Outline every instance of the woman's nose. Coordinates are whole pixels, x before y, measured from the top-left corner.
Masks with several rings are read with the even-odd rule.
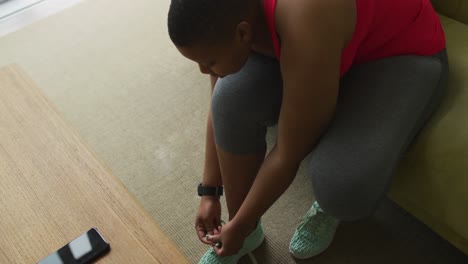
[[[199,64],[199,68],[201,72],[201,73],[206,74],[211,74],[211,69],[210,71],[209,67],[201,65],[202,64]]]

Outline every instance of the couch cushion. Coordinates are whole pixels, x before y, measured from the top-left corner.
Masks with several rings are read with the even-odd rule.
[[[431,0],[436,10],[442,14],[457,20],[466,24],[468,24],[468,0]]]
[[[391,198],[461,250],[468,254],[468,124],[467,120],[468,108],[468,26],[446,17],[442,16],[442,22],[446,33],[450,72],[448,93],[439,109],[427,124],[403,158],[389,194]]]

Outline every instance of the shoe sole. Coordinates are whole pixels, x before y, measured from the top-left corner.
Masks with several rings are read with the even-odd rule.
[[[333,233],[332,238],[320,252],[311,255],[305,256],[301,256],[297,255],[291,251],[289,249],[290,254],[295,258],[300,260],[304,260],[307,259],[312,258],[319,255],[325,251],[332,243],[334,239],[334,237],[336,233],[336,228],[335,231]]]

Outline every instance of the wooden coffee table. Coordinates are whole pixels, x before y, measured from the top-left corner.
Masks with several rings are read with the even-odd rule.
[[[111,246],[111,251],[98,263],[190,263],[159,228],[153,219],[142,207],[111,171],[86,145],[75,130],[66,124],[56,109],[19,66],[11,65],[0,68],[0,263],[35,263],[61,247],[92,227],[97,227]]]

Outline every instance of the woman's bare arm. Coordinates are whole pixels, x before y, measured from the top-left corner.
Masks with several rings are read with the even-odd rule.
[[[210,106],[207,121],[206,139],[205,156],[205,162],[203,175],[202,184],[206,186],[222,186],[222,180],[216,148],[212,123],[211,100],[210,101]],[[218,78],[210,75],[211,83],[211,95],[212,95],[214,88],[216,82]]]

